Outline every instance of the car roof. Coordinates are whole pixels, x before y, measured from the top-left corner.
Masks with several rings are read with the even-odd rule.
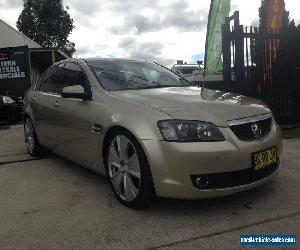
[[[196,67],[200,68],[200,65],[196,64],[176,64],[172,66],[175,67],[179,67],[186,68],[184,67],[189,68],[195,67],[196,69]]]
[[[147,62],[144,60],[131,59],[121,58],[83,58],[85,59],[80,59],[85,61],[88,62],[118,62],[122,61],[123,62]]]
[[[83,61],[87,63],[92,62],[90,63],[101,62],[148,62],[144,60],[129,59],[121,58],[69,58],[55,63],[54,65],[70,62]]]

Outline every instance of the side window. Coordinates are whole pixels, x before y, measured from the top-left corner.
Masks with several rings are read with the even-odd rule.
[[[88,81],[86,76],[79,66],[80,65],[78,65],[74,63],[65,63],[65,64],[62,68],[62,65],[57,66],[51,70],[50,71],[45,77],[43,82],[40,87],[40,91],[52,93],[61,94],[62,91],[64,87],[66,87],[76,85],[80,85],[84,87],[86,89],[88,85]]]
[[[80,85],[84,88],[86,89],[88,85],[88,80],[85,74],[80,67],[80,66],[74,63],[66,63],[63,69],[60,73],[61,82],[61,86],[59,88],[61,94],[62,89],[67,86]]]
[[[57,84],[59,81],[59,72],[62,68],[60,67],[62,66],[56,65],[51,68],[50,68],[43,79],[41,85],[40,83],[39,91],[50,93],[54,93],[56,94],[58,93],[58,89]]]
[[[43,82],[43,81],[46,76],[47,72],[45,71],[35,84],[33,86],[34,91],[35,90],[39,90],[40,87]]]

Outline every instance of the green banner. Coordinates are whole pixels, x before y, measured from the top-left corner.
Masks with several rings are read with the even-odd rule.
[[[229,17],[230,6],[231,0],[211,0],[211,4],[210,8],[208,24],[207,29],[205,59],[205,67],[204,76],[210,75],[214,74],[218,72],[222,72],[223,68],[222,55],[222,26],[225,21],[225,17]]]

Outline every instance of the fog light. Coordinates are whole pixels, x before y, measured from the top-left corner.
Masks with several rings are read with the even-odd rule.
[[[200,189],[204,189],[208,187],[209,181],[208,176],[202,175],[204,176],[196,176],[192,179],[195,179],[193,180],[194,184],[195,187]]]

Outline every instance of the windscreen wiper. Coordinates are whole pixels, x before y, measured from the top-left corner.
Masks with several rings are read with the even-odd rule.
[[[165,66],[161,64],[154,61],[151,63],[153,63],[161,67],[162,67],[167,70],[170,71],[179,77],[181,83],[182,83],[181,80],[185,81],[185,82],[189,84],[185,85],[186,86],[190,86],[194,85],[198,86],[198,85],[193,83],[188,80],[183,76],[174,71],[171,70]]]
[[[156,85],[151,85],[140,87],[137,88],[140,89],[148,89],[161,88],[165,88],[176,87],[180,87],[182,86],[174,85],[166,85],[158,84]]]

